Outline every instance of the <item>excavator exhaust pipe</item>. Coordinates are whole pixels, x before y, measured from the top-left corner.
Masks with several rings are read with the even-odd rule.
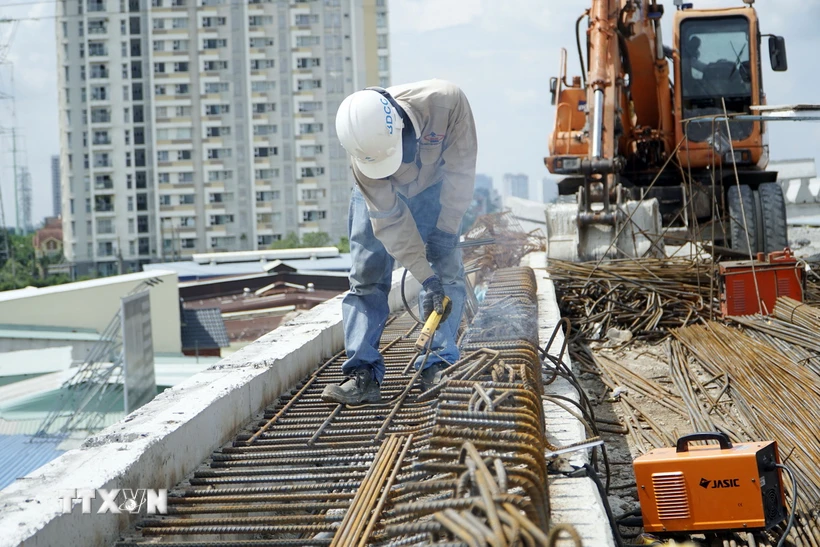
[[[576,262],[624,257],[662,257],[665,253],[662,234],[662,220],[657,199],[652,198],[639,201],[627,201],[613,207],[611,211],[601,209],[588,212],[579,209],[578,203],[558,203],[546,205],[547,243],[547,253],[549,258]]]

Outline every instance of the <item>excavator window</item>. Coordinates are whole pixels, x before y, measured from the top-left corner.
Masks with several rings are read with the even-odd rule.
[[[680,72],[684,118],[722,114],[724,101],[728,112],[747,112],[752,103],[752,78],[750,58],[750,21],[742,16],[730,17],[690,18],[682,21],[680,33]],[[733,141],[749,137],[753,128],[750,122],[733,122],[731,128]],[[693,131],[689,133],[690,140],[705,141],[711,134],[711,129],[704,124],[691,124]]]

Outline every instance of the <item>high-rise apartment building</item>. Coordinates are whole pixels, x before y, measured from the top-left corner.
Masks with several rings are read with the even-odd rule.
[[[51,162],[52,191],[53,209],[53,217],[60,217],[61,213],[61,193],[60,170],[60,155],[51,155]]]
[[[389,53],[386,0],[61,0],[58,4],[57,36],[60,79],[62,178],[65,255],[81,272],[94,268],[105,274],[138,267],[145,262],[182,258],[201,251],[262,249],[289,233],[326,232],[336,239],[346,232],[347,203],[352,182],[348,160],[335,135],[335,113],[344,96],[367,85],[389,85]]]
[[[505,196],[511,196],[529,200],[529,177],[525,174],[505,174],[503,178],[503,191]]]
[[[484,174],[475,174],[475,189],[478,190],[480,189],[490,191],[493,187],[493,182],[492,177]]]

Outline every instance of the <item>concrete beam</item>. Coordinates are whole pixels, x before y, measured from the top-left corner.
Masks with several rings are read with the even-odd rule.
[[[614,541],[600,494],[592,479],[586,478],[551,478],[549,486],[551,520],[552,524],[569,523],[580,533],[583,544],[598,547],[614,547]],[[537,285],[539,339],[542,346],[548,342],[561,318],[553,283],[545,269],[547,262],[545,253],[532,253],[525,258],[526,264],[534,269]],[[584,425],[576,418],[557,405],[545,400],[543,403],[548,441],[558,446],[566,446],[580,442],[587,438]],[[545,393],[563,396],[578,402],[581,398],[569,382],[560,377],[545,387]],[[566,455],[572,465],[581,466],[589,461],[586,450]],[[564,341],[563,331],[559,331],[549,349],[548,354],[558,357]],[[562,360],[577,373],[577,368],[572,365],[569,355],[565,354]],[[559,541],[559,546],[570,545],[571,541]]]
[[[129,514],[82,514],[77,501],[70,513],[63,514],[59,498],[63,490],[104,489],[171,488],[190,474],[217,448],[225,443],[249,420],[322,362],[343,349],[341,295],[315,307],[205,371],[162,393],[149,403],[85,442],[81,448],[69,452],[12,484],[0,493],[0,546],[49,547],[56,545],[108,546],[118,539],[120,533],[133,523],[136,517]],[[402,270],[394,272],[390,303],[391,311],[402,307],[399,289]],[[419,290],[419,284],[408,274],[407,289],[409,302],[414,300]]]

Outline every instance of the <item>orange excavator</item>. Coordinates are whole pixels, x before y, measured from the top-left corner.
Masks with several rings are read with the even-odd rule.
[[[565,177],[558,183],[560,196],[576,196],[574,201],[564,197],[546,209],[550,257],[574,260],[599,259],[606,256],[641,256],[662,254],[664,241],[713,239],[745,254],[779,251],[788,245],[784,197],[775,172],[767,171],[768,153],[766,122],[754,115],[766,103],[762,82],[762,33],[753,0],[742,0],[748,5],[724,9],[695,9],[691,3],[675,0],[672,46],[664,46],[660,22],[666,13],[659,0],[592,0],[592,7],[577,20],[576,39],[582,75],[567,79],[565,49],[562,53],[560,77],[551,79],[552,102],[556,107],[556,119],[545,164],[551,173]],[[787,70],[784,38],[768,35],[768,55],[773,71]],[[582,41],[581,24],[587,19],[586,41]]]

